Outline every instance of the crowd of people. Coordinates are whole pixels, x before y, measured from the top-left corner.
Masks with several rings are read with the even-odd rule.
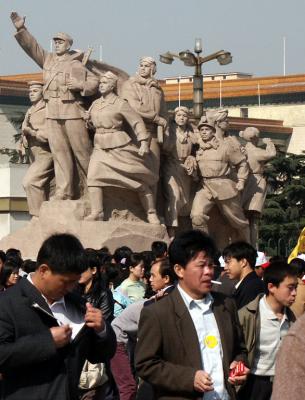
[[[246,400],[289,399],[304,399],[302,377],[305,373],[303,357],[305,296],[303,277],[305,273],[305,262],[302,254],[288,263],[286,259],[275,256],[269,260],[246,242],[235,242],[227,246],[220,254],[211,238],[200,231],[193,230],[177,235],[168,248],[165,242],[155,241],[149,251],[136,252],[125,246],[119,247],[111,254],[108,248],[96,249],[84,248],[75,236],[67,234],[53,235],[43,243],[35,260],[23,260],[20,251],[13,248],[0,252],[0,354],[1,394],[3,399],[86,400],[136,400],[164,399]]]

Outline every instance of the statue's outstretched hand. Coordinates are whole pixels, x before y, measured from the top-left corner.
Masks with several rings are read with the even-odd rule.
[[[25,27],[25,22],[26,16],[22,17],[16,12],[12,12],[10,17],[16,29],[19,30]]]

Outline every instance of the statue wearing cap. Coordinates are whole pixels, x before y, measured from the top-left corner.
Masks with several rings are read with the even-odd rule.
[[[218,140],[215,136],[216,131],[213,120],[211,121],[205,116],[201,118],[198,127],[199,132],[198,143],[198,149],[196,152],[196,158],[201,177],[202,188],[196,193],[192,207],[191,214],[192,223],[194,228],[208,231],[208,227],[209,213],[215,204],[231,226],[239,231],[239,239],[249,241],[249,225],[242,210],[239,193],[242,191],[249,172],[248,165],[245,157],[238,148],[233,148],[226,141]],[[237,171],[237,184],[231,177],[231,169],[233,165]]]
[[[65,33],[60,32],[53,36],[55,53],[49,53],[43,49],[25,27],[25,18],[20,17],[17,13],[13,12],[10,17],[17,30],[16,39],[25,52],[43,69],[43,97],[46,103],[46,109],[47,129],[49,133],[49,143],[54,159],[56,186],[55,199],[67,199],[78,197],[79,193],[74,193],[74,187],[85,186],[89,160],[92,149],[84,119],[84,98],[97,92],[98,80],[92,73],[88,71],[82,63],[83,54],[69,50],[73,42],[71,37]],[[80,183],[74,185],[77,180],[74,175],[75,171],[78,172]]]
[[[174,120],[170,122],[169,129],[169,133],[164,139],[162,150],[161,176],[162,182],[162,193],[164,197],[164,216],[169,236],[173,237],[178,226],[178,217],[190,216],[190,209],[193,181],[192,177],[196,170],[196,161],[192,154],[194,150],[195,139],[193,129],[189,122],[189,110],[185,107],[178,107],[174,110],[175,114]]]
[[[208,120],[212,122],[216,130],[215,135],[216,138],[221,141],[223,140],[227,142],[234,148],[240,149],[242,147],[241,146],[237,138],[228,134],[229,124],[228,114],[228,110],[226,109],[218,109],[216,110],[208,110],[206,113]]]
[[[160,161],[160,145],[163,140],[163,135],[167,127],[167,112],[164,98],[164,94],[158,82],[154,76],[156,72],[156,61],[151,57],[143,57],[140,59],[140,63],[137,74],[129,78],[122,86],[121,96],[128,101],[131,107],[143,118],[146,128],[150,135],[151,139],[150,148],[154,157],[153,173],[157,176],[159,176]],[[156,194],[156,185],[153,189]]]
[[[250,172],[244,189],[242,195],[242,204],[250,223],[251,242],[255,247],[258,238],[257,225],[258,220],[262,212],[267,192],[267,182],[264,173],[265,164],[276,156],[276,148],[270,138],[265,138],[262,140],[266,147],[265,149],[258,147],[259,137],[260,133],[258,129],[254,127],[247,127],[245,130],[240,132],[240,137],[246,141],[245,149],[250,170]]]
[[[50,192],[50,184],[54,176],[54,171],[53,158],[48,143],[48,137],[46,129],[46,111],[45,102],[43,99],[43,86],[42,82],[32,81],[29,84],[29,95],[32,105],[28,110],[22,125],[22,135],[29,150],[30,165],[23,180],[23,186],[27,195],[28,206],[30,215],[34,216],[38,216],[41,205],[43,201],[48,200]]]

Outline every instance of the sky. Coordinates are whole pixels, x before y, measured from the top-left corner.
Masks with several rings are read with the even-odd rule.
[[[284,71],[284,36],[286,45],[285,70],[287,74],[305,73],[305,0],[299,0],[164,0],[0,0],[0,75],[37,72],[39,68],[22,50],[14,39],[15,29],[10,20],[10,11],[16,11],[21,15],[26,17],[26,26],[45,49],[50,49],[52,35],[59,31],[68,32],[74,39],[74,48],[86,50],[90,45],[95,49],[91,57],[98,59],[102,56],[103,60],[132,74],[136,71],[139,58],[145,55],[159,60],[159,55],[167,51],[177,52],[188,49],[193,50],[195,38],[202,38],[204,56],[223,49],[231,52],[233,57],[232,64],[220,67],[216,61],[211,61],[203,65],[203,73],[238,72],[251,73],[257,76],[282,75]],[[158,63],[157,78],[190,75],[194,74],[193,68],[187,67],[178,59],[171,65]]]

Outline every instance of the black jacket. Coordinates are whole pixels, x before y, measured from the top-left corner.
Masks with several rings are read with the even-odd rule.
[[[96,308],[100,309],[102,311],[104,319],[108,322],[111,323],[113,319],[114,311],[114,302],[111,290],[107,288],[104,288],[100,287],[99,291],[95,288],[87,293],[82,294],[82,297]]]
[[[116,344],[116,338],[111,326],[107,324],[105,337],[101,338],[91,329],[85,326],[81,330],[70,344],[57,350],[50,332],[50,328],[58,325],[57,321],[53,316],[47,304],[37,289],[26,279],[22,279],[19,283],[1,295],[0,302],[0,373],[4,375],[3,386],[3,397],[8,400],[78,400],[78,383],[82,367],[86,359],[93,363],[108,361],[114,355]],[[82,299],[77,296],[70,294],[65,297],[65,302],[71,307],[76,307],[83,313],[85,304]]]
[[[235,299],[238,311],[240,309],[256,298],[259,293],[264,293],[264,284],[262,280],[258,276],[254,270],[243,279],[241,283],[238,287],[233,294],[233,298]]]

